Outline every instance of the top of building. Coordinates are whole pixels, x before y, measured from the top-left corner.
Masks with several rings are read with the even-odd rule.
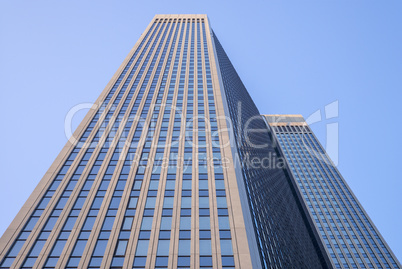
[[[302,115],[298,114],[271,114],[269,115],[263,115],[266,119],[269,125],[273,126],[274,125],[306,125],[305,119],[304,119]]]
[[[208,18],[206,14],[156,14],[154,17],[154,19],[205,19],[207,20]]]

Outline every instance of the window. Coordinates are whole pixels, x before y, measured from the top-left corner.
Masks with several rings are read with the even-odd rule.
[[[160,180],[151,180],[151,182],[149,184],[149,189],[152,190],[156,190],[158,189],[159,181]]]
[[[163,230],[169,230],[171,229],[172,221],[172,217],[162,217],[161,224],[161,225],[160,229]],[[190,225],[191,223],[191,218],[189,218],[190,220]]]
[[[175,188],[175,180],[167,180],[166,183],[166,189],[169,190],[174,190]]]
[[[224,255],[233,255],[232,245],[232,241],[230,239],[226,239],[224,240],[220,240],[221,248],[221,254]]]
[[[67,264],[68,267],[78,267],[79,263],[81,259],[82,258],[72,258],[74,257],[70,258]]]
[[[89,264],[90,267],[98,267],[100,266],[102,262],[102,258],[100,257],[92,257]]]
[[[200,239],[211,239],[211,234],[210,230],[201,230],[200,229],[199,234]]]
[[[150,237],[150,233],[152,232],[148,231],[140,231],[139,238],[140,239],[149,239]]]
[[[201,256],[200,259],[200,266],[203,267],[212,267],[212,257],[210,256]]]
[[[108,242],[108,240],[98,240],[96,244],[95,249],[93,253],[93,256],[103,256]]]
[[[102,230],[112,230],[113,225],[115,218],[116,217],[105,217],[104,224],[103,222]]]
[[[199,207],[202,208],[209,208],[209,197],[199,197]]]
[[[133,219],[133,217],[125,217],[122,228],[122,230],[130,230],[132,225]]]
[[[72,256],[82,256],[82,254],[86,245],[87,241],[88,240],[77,240],[77,242],[71,255]]]
[[[191,197],[182,197],[181,209],[182,208],[191,208]]]
[[[209,209],[207,208],[200,208],[199,211],[199,215],[202,216],[209,216]]]
[[[146,256],[148,251],[148,248],[149,240],[138,240],[136,251],[136,256]]]
[[[179,240],[179,250],[178,254],[181,255],[190,256],[191,244],[191,240]]]
[[[212,255],[211,244],[211,240],[201,240],[199,241],[200,247],[200,255]]]
[[[50,255],[51,256],[60,256],[64,247],[66,243],[66,240],[57,240]]]
[[[143,217],[141,228],[141,230],[151,230],[152,226],[153,217]]]
[[[31,251],[29,255],[29,256],[38,257],[46,241],[42,240],[40,240],[36,242]]]
[[[109,209],[110,208],[118,208],[121,198],[122,197],[113,197],[110,203]]]
[[[218,208],[218,216],[228,216],[228,209],[226,208]]]
[[[67,202],[68,198],[69,197],[64,197],[60,198],[60,199],[56,206],[56,209],[63,209]]]
[[[133,190],[140,190],[141,188],[142,181],[140,181],[136,180],[133,187]],[[152,181],[151,182],[152,184]]]
[[[170,240],[159,240],[158,244],[157,255],[160,256],[168,256],[169,254],[169,250]]]
[[[191,231],[189,230],[180,230],[179,235],[179,239],[191,239]]]
[[[163,207],[166,208],[173,208],[174,197],[165,197],[164,199],[164,203]]]
[[[187,216],[191,216],[191,208],[182,208],[181,211],[181,216],[183,217]]]
[[[40,217],[31,217],[31,218],[28,222],[24,228],[24,231],[31,231],[34,227],[39,218]]]
[[[46,205],[47,205],[51,198],[45,198],[47,197],[43,198],[41,202],[38,206],[37,209],[45,209]]]
[[[221,240],[222,239],[231,239],[231,235],[230,230],[220,230],[219,232]]]
[[[202,190],[208,190],[208,180],[199,180],[199,189]],[[208,196],[208,191],[206,191],[206,196]],[[201,195],[201,192],[200,193]]]
[[[24,267],[32,267],[35,263],[37,258],[36,257],[34,258],[28,258],[25,260]]]
[[[142,216],[153,216],[154,214],[154,209],[144,209],[144,215]]]
[[[190,257],[188,256],[179,256],[178,259],[178,267],[190,267]]]
[[[222,266],[225,267],[234,267],[235,265],[234,261],[234,257],[232,256],[222,256]]]
[[[162,209],[162,216],[172,216],[173,210],[171,209]]]
[[[182,187],[183,190],[191,190],[192,188],[192,181],[190,180],[183,180]]]
[[[148,197],[146,201],[145,209],[146,208],[153,208],[155,207],[156,199],[155,197]]]
[[[163,257],[157,256],[156,258],[156,262],[155,266],[158,267],[167,267],[168,265],[168,257]]]
[[[115,255],[118,256],[124,256],[126,251],[128,241],[126,240],[119,240],[117,244]]]
[[[93,205],[92,203],[92,208],[95,209],[99,209],[102,203],[103,199],[103,197],[96,197],[94,200]]]
[[[229,218],[227,217],[220,217],[222,216],[218,217],[219,221],[219,229],[223,229],[222,230],[226,229],[226,230],[230,229],[229,220]]]
[[[227,204],[226,197],[218,197],[216,198],[217,200],[217,207],[220,208],[227,208]]]
[[[159,234],[159,239],[170,239],[171,230],[170,232],[170,230],[166,231],[162,231],[162,229]]]
[[[199,218],[199,229],[203,229],[206,230],[210,229],[210,217],[209,217],[204,216]],[[183,229],[185,228],[181,228],[179,229]]]
[[[129,203],[128,208],[136,208],[138,200],[138,197],[131,197]]]

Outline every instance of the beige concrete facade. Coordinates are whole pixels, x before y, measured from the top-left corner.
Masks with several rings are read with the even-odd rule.
[[[163,24],[160,28],[151,30],[159,32],[152,39],[148,36],[146,42],[156,42],[156,47],[160,44],[169,51],[174,48],[172,59],[161,58],[161,50],[157,56],[156,63],[163,62],[162,71],[166,66],[168,61],[174,61],[178,46],[179,33],[175,44],[171,38],[169,42],[161,35],[167,31],[184,30],[177,74],[172,105],[177,106],[180,74],[185,71],[185,84],[182,108],[186,108],[189,98],[187,91],[189,86],[191,51],[191,36],[194,36],[194,71],[190,71],[196,78],[197,70],[197,31],[203,30],[200,26],[204,23],[205,27],[212,81],[220,144],[225,145],[221,150],[221,156],[229,160],[223,170],[235,268],[252,268],[250,252],[234,165],[222,95],[218,74],[217,60],[214,53],[209,22],[206,15],[156,15],[79,126],[72,137],[80,138],[93,117],[143,39],[154,24]],[[70,139],[0,240],[0,263],[7,256],[8,252],[17,238],[74,147],[74,140]],[[112,125],[123,105],[123,101],[128,97],[128,89],[119,102],[105,131],[81,175],[46,242],[40,252],[32,268],[43,268],[68,217],[91,169]],[[124,214],[130,195],[145,139],[152,116],[152,108],[147,115],[141,137],[120,203],[100,268],[109,268],[113,259],[120,231],[124,218]],[[11,268],[20,268],[29,254],[67,185],[85,153],[85,149],[81,149],[44,211],[13,262]],[[115,149],[111,146],[107,153],[59,258],[56,268],[63,268],[67,266],[69,259],[101,182],[103,176]],[[212,268],[222,268],[217,201],[213,167],[208,166],[208,181],[210,213],[212,264]],[[199,206],[198,164],[194,162],[192,166],[191,241],[191,268],[200,268]],[[144,210],[152,171],[146,169],[127,247],[123,268],[132,268]],[[111,179],[100,209],[80,261],[78,268],[88,268],[110,202],[120,174],[115,172]],[[177,268],[180,223],[180,213],[182,178],[183,170],[178,166],[176,174],[176,181],[170,241],[168,268]],[[145,268],[153,268],[156,261],[159,229],[162,214],[167,168],[161,168],[160,181],[156,202],[147,259]],[[204,102],[205,118],[209,119],[209,103],[207,89],[206,65],[204,49],[204,35],[200,32],[201,56],[203,75],[203,99],[198,99],[197,88],[197,80],[194,77],[193,116],[198,117],[198,103]],[[136,76],[143,75],[121,121],[117,134],[121,134],[142,83],[151,64],[150,60],[142,74],[137,69],[127,89],[131,88]],[[139,53],[86,141],[91,141],[100,127],[129,74],[140,55]],[[192,154],[195,161],[198,157],[198,122],[194,121],[193,132],[194,144]],[[163,117],[161,112],[157,119],[153,143],[157,143]],[[145,97],[150,90],[152,84],[148,82],[136,115],[140,114],[146,103]],[[206,123],[206,144],[212,145],[211,130]],[[183,109],[181,134],[184,135],[186,123],[186,109]],[[130,142],[139,122],[134,122],[127,137]],[[167,89],[172,79],[173,65],[172,63],[165,84]],[[184,155],[185,142],[183,138],[179,147],[179,155]],[[174,129],[169,125],[166,141],[170,141]],[[120,171],[125,160],[118,160],[115,171]],[[148,46],[145,55],[151,54],[151,60],[156,51]],[[213,156],[212,147],[208,146],[206,151],[208,158]],[[190,31],[196,26],[194,35],[186,36],[187,27]],[[168,91],[165,90],[162,103],[167,104]],[[181,71],[183,58],[187,58],[186,69]],[[162,84],[162,75],[160,75],[156,86],[158,90]],[[149,156],[156,155],[156,147],[151,147]],[[165,146],[164,156],[168,158],[170,147]],[[189,39],[188,43],[187,54],[184,54],[185,39]],[[155,76],[157,63],[154,65],[150,81]],[[156,104],[157,89],[150,104]],[[119,135],[115,135],[112,145],[116,145]],[[170,113],[170,122],[173,126],[174,113]],[[127,153],[128,147],[124,147],[121,156]],[[139,67],[146,61],[144,56]]]

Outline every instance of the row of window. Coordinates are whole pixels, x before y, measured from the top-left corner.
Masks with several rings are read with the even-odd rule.
[[[278,140],[284,151],[290,167],[297,181],[305,201],[309,208],[319,231],[326,245],[335,266],[345,268],[354,267],[358,265],[361,267],[369,266],[374,266],[369,257],[370,255],[377,267],[388,263],[373,240],[369,240],[371,236],[363,230],[367,231],[360,221],[360,225],[364,227],[362,232],[354,219],[362,217],[366,219],[362,211],[360,211],[360,217],[354,210],[352,205],[349,200],[355,201],[346,187],[337,170],[330,164],[327,156],[312,134],[305,134],[292,133],[288,134],[277,134]],[[390,259],[392,266],[397,265],[387,251],[384,251],[386,256]],[[379,261],[371,248],[376,249],[381,261]],[[341,185],[348,194],[344,195]],[[365,225],[371,226],[367,221]],[[349,204],[347,206],[344,201]]]

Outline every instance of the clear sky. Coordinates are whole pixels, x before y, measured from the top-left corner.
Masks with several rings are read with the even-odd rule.
[[[401,141],[402,61],[402,1],[346,0],[332,0],[198,1],[16,1],[4,1],[0,2],[0,113],[1,117],[0,184],[0,235],[4,232],[67,141],[64,132],[64,120],[69,109],[82,102],[94,102],[155,14],[188,13],[208,14],[213,28],[262,114],[301,114],[305,117],[335,101],[339,101],[339,117],[311,125],[321,141],[325,146],[326,124],[337,122],[339,126],[339,169],[398,258],[402,261],[402,183],[400,174],[402,145]],[[82,112],[75,119],[75,125],[84,116]]]

